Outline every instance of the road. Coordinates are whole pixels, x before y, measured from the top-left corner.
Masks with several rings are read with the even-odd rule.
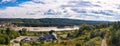
[[[105,37],[102,41],[101,46],[107,46],[106,39]]]
[[[13,46],[20,46],[20,44],[18,43],[14,43]]]
[[[21,41],[23,39],[27,37],[28,36],[22,36],[18,37],[16,39],[12,39],[13,40],[9,41],[13,43],[13,46],[20,46],[20,44],[18,43],[14,43],[15,40],[17,41]]]
[[[107,34],[105,34],[104,38],[102,40],[101,46],[107,46],[107,44],[106,40]]]

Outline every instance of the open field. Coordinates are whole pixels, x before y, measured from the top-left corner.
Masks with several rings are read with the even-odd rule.
[[[53,30],[58,31],[71,30],[75,30],[80,28],[76,26],[76,27],[71,28],[69,27],[63,28],[51,27],[15,27],[12,29],[19,30],[23,28],[25,28],[29,31],[48,31]]]

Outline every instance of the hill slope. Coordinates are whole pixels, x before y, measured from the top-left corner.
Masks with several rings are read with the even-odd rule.
[[[14,19],[7,19],[3,18],[5,19],[2,18],[1,17],[0,22],[10,22],[19,26],[35,26],[33,27],[40,26],[67,26],[80,25],[84,23],[92,25],[94,24],[103,23],[108,23],[105,21],[94,21],[82,20],[72,19],[58,18],[49,18],[35,19],[22,19],[18,18]]]

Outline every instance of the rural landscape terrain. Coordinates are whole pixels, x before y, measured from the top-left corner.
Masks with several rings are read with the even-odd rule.
[[[120,41],[119,38],[120,34],[119,30],[120,26],[120,22],[116,22],[102,21],[91,21],[71,19],[67,19],[61,18],[63,19],[57,18],[45,18],[43,19],[0,19],[0,46],[49,46],[47,45],[52,46],[119,46]],[[31,28],[36,28],[33,30],[31,30]],[[43,29],[47,29],[45,31],[41,30]],[[58,30],[61,29],[63,30]],[[38,31],[33,31],[36,30]],[[57,30],[54,30],[55,29]]]
[[[120,46],[120,0],[0,0],[0,46]]]

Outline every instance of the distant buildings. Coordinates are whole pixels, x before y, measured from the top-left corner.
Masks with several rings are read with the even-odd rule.
[[[20,41],[28,42],[26,41],[36,41],[34,40],[43,41],[50,41],[55,40],[59,40],[57,36],[54,32],[54,30],[50,30],[52,31],[49,31],[49,35],[46,35],[46,34],[42,36],[38,37],[26,37]]]
[[[17,25],[15,25],[10,22],[0,22],[0,27],[6,27],[4,26],[9,27],[17,27]]]
[[[49,31],[49,35],[45,35],[41,37],[39,37],[39,40],[42,41],[47,41],[58,40],[58,38],[56,34],[55,35],[54,30],[50,30],[52,31]]]
[[[54,33],[54,30],[50,30],[52,31],[49,31],[49,34],[45,34],[45,35],[39,37],[27,36],[23,36],[17,37],[17,38],[10,41],[21,41],[25,42],[34,41],[47,41],[47,42],[55,40],[67,40],[67,38],[62,38],[64,37],[56,36],[58,35]]]

